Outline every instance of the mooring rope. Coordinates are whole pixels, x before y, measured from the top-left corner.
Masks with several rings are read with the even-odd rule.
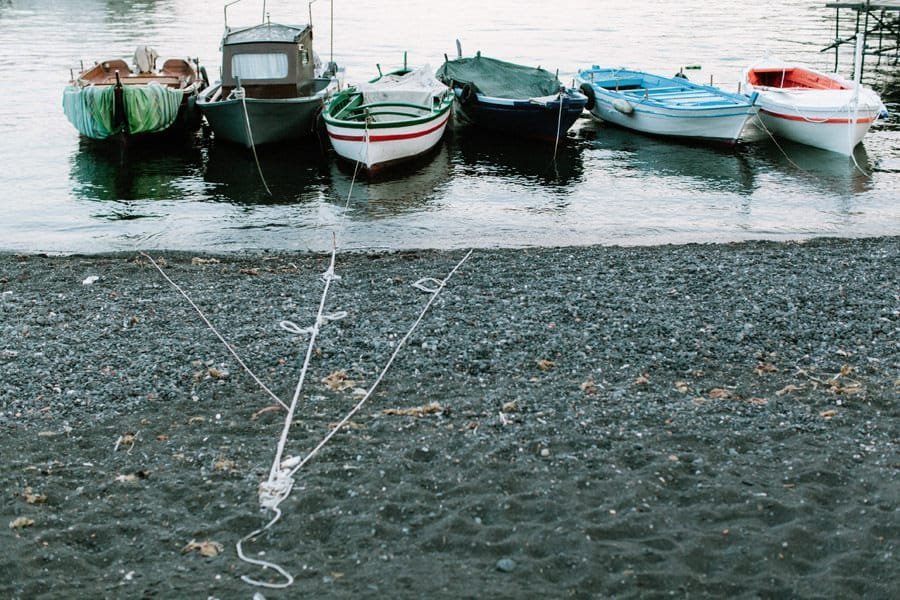
[[[293,333],[308,333],[310,337],[305,357],[291,403],[288,409],[268,478],[258,486],[258,497],[261,509],[274,511],[274,515],[266,524],[241,538],[236,544],[237,556],[244,562],[277,572],[284,581],[274,583],[255,579],[246,574],[241,576],[242,581],[255,586],[273,589],[283,589],[293,584],[294,578],[286,569],[270,561],[247,557],[243,550],[243,544],[252,540],[278,522],[282,515],[279,505],[289,497],[294,485],[294,475],[320,451],[368,401],[407,341],[438,297],[448,281],[473,252],[469,251],[450,272],[445,279],[422,278],[413,286],[432,295],[406,334],[400,341],[381,372],[360,401],[340,420],[304,458],[283,456],[296,408],[313,353],[315,341],[322,326],[329,321],[344,318],[347,314],[344,310],[331,314],[325,314],[324,310],[331,283],[341,278],[334,271],[337,249],[338,234],[333,233],[329,268],[323,275],[324,286],[315,323],[304,329],[289,321],[282,321],[279,326]],[[357,159],[338,229],[342,233],[345,226],[346,216],[361,161]],[[366,122],[365,141],[369,142],[369,128]],[[367,142],[365,160],[368,161],[368,146]]]
[[[265,179],[258,157],[253,137],[246,101],[246,94],[243,88],[241,87],[239,95],[242,105],[248,137],[250,144],[250,146],[261,181],[269,197],[273,195]]]
[[[848,125],[847,129],[848,141],[848,145],[852,142],[854,135],[854,126],[858,126],[859,114],[858,98],[860,86],[859,82],[856,82],[856,88],[854,92],[854,96],[852,102],[853,106],[851,110],[851,103],[847,104],[848,112]],[[864,177],[870,176],[858,163],[853,151],[855,145],[849,148],[849,153],[850,157],[853,162],[855,167]]]
[[[564,91],[560,91],[558,97],[560,105],[555,140],[554,144],[553,161],[555,164],[557,156],[557,152],[561,135],[560,128],[561,130],[561,125],[563,109],[564,100],[563,95]]]
[[[293,488],[294,482],[293,476],[317,455],[322,448],[339,432],[366,403],[371,397],[406,343],[432,306],[448,281],[471,255],[474,250],[470,251],[458,262],[443,280],[425,278],[416,282],[414,286],[432,295],[404,336],[398,343],[387,362],[367,392],[357,403],[323,438],[306,456],[298,460],[295,456],[281,461],[281,452],[285,443],[295,405],[310,356],[309,351],[295,394],[282,436],[279,442],[279,449],[268,480],[259,485],[259,498],[261,507],[267,510],[272,510],[275,514],[266,524],[240,539],[236,544],[237,553],[240,559],[248,563],[278,572],[285,580],[279,583],[261,581],[246,575],[240,576],[244,582],[252,585],[274,589],[283,589],[293,584],[294,578],[286,569],[272,562],[248,557],[243,553],[243,543],[251,540],[267,530],[280,520],[282,514],[279,505],[288,498]],[[427,287],[426,281],[435,284],[435,288]],[[315,327],[314,334],[319,330]],[[313,341],[311,336],[310,349]]]
[[[417,281],[413,286],[432,295],[411,327],[397,345],[394,351],[374,382],[367,392],[353,408],[331,430],[306,456],[288,471],[287,476],[291,477],[315,456],[318,452],[364,405],[370,398],[377,387],[412,334],[421,322],[449,280],[471,255],[475,250],[469,250],[467,254],[458,262],[443,280],[439,280],[432,278],[427,278]],[[425,287],[423,282],[427,280],[436,283],[438,287],[432,288]]]
[[[758,113],[755,115],[756,121],[762,129],[768,136],[788,162],[792,166],[799,171],[805,171],[801,167],[794,162],[783,148],[778,142],[775,135],[768,129],[763,120]]]
[[[288,411],[278,443],[268,479],[258,486],[258,500],[262,509],[274,511],[274,516],[266,524],[246,535],[236,542],[236,551],[239,559],[247,563],[278,572],[284,580],[278,584],[258,580],[246,575],[241,576],[242,581],[251,585],[273,589],[286,588],[293,584],[294,578],[287,570],[272,562],[248,557],[243,553],[243,544],[253,539],[276,524],[280,520],[282,513],[278,506],[290,495],[293,488],[293,479],[287,470],[296,464],[296,460],[292,458],[285,461],[282,458],[295,411],[311,358],[316,338],[320,329],[326,322],[347,316],[345,311],[327,315],[323,312],[329,290],[332,282],[341,279],[334,271],[337,248],[337,234],[332,233],[332,247],[329,268],[322,276],[325,286],[321,297],[315,322],[312,326],[302,329],[290,321],[282,321],[279,325],[284,329],[293,333],[310,333],[310,338],[305,357],[290,406],[286,406]],[[359,170],[359,160],[356,163],[338,228],[341,232],[345,226],[346,214]]]
[[[243,361],[233,348],[224,338],[206,316],[202,310],[198,307],[183,289],[166,274],[153,258],[141,250],[140,255],[146,258],[157,270],[164,278],[168,282],[182,295],[198,314],[201,319],[223,344],[236,360],[241,367],[248,373],[259,386],[264,391],[286,410],[288,408],[287,404],[280,399],[276,394],[269,389]]]

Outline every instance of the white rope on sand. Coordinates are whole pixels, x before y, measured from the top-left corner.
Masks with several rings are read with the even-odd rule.
[[[303,459],[292,458],[282,461],[282,454],[292,420],[293,412],[307,368],[315,335],[318,333],[318,326],[314,325],[309,347],[294,396],[277,449],[268,480],[259,485],[259,499],[261,508],[274,511],[275,515],[267,524],[240,539],[236,545],[237,553],[240,559],[248,563],[278,572],[285,580],[279,583],[264,582],[244,575],[240,579],[249,584],[274,589],[283,589],[293,584],[294,579],[284,568],[270,561],[248,558],[243,551],[243,543],[256,537],[270,528],[280,520],[282,513],[279,506],[292,492],[294,481],[293,476],[317,455],[320,450],[330,441],[369,400],[402,349],[431,307],[452,276],[472,254],[472,249],[459,261],[443,280],[424,278],[413,284],[416,288],[431,294],[429,299],[410,328],[397,345],[389,359],[370,388],[363,397],[323,438]],[[326,286],[320,306],[320,317],[324,301],[330,280],[326,280]],[[427,287],[426,282],[432,283],[435,287]],[[332,253],[332,267],[334,258]]]
[[[144,252],[140,252],[140,255],[146,258],[173,287],[182,295],[198,314],[202,320],[207,326],[216,336],[237,361],[240,366],[250,375],[259,386],[263,390],[280,405],[284,408],[288,408],[287,404],[284,402],[265,385],[245,363],[209,320],[203,312],[193,301],[183,289],[168,276],[156,262],[153,258]]]

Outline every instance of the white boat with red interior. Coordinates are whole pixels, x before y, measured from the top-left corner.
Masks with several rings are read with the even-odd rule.
[[[806,65],[767,58],[746,68],[743,75],[744,92],[748,95],[757,92],[758,119],[763,129],[776,136],[804,144],[850,156],[872,125],[886,109],[877,93],[857,82],[847,80],[835,74],[825,73]]]

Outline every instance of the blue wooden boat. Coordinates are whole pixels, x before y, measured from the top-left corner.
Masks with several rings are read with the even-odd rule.
[[[577,90],[565,87],[555,75],[539,67],[530,67],[486,57],[479,52],[476,56],[446,60],[435,76],[453,90],[457,100],[457,112],[463,119],[481,128],[522,137],[554,142],[563,137],[583,111],[588,99]]]
[[[686,139],[732,144],[737,142],[747,121],[756,113],[755,96],[749,97],[724,91],[716,87],[696,84],[682,76],[668,77],[627,69],[602,68],[596,65],[579,71],[576,80],[581,90],[588,98],[587,108],[594,117],[623,127],[649,134]]]

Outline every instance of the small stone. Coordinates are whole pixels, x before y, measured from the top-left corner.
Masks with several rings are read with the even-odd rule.
[[[545,457],[545,458],[550,456],[550,450],[547,448],[542,448],[540,452],[541,457]]]
[[[496,566],[497,570],[504,572],[511,572],[515,569],[516,565],[515,561],[509,558],[503,558],[497,561]]]

